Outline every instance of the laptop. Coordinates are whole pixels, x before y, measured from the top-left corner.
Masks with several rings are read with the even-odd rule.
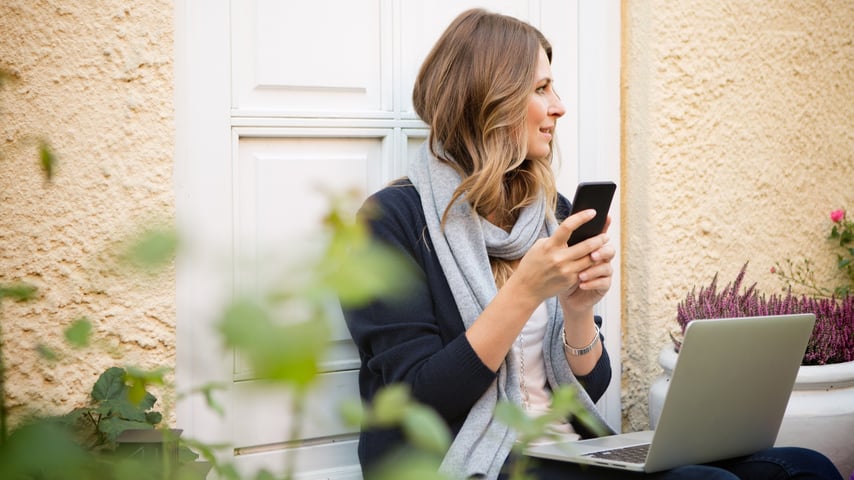
[[[773,446],[815,321],[814,314],[789,315],[696,320],[689,323],[655,431],[634,432],[578,441],[558,441],[528,446],[524,452],[528,456],[650,473],[690,464],[701,464],[746,455]]]

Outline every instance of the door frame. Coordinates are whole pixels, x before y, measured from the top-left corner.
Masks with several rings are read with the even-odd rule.
[[[232,118],[230,56],[222,52],[230,52],[230,1],[175,0],[175,162],[173,179],[176,199],[176,219],[179,230],[193,249],[182,253],[177,260],[176,389],[180,397],[176,405],[177,424],[191,437],[206,442],[227,443],[231,434],[228,417],[223,418],[210,408],[201,394],[183,396],[200,385],[231,382],[232,354],[224,351],[213,327],[222,304],[217,301],[232,295],[233,284],[218,282],[218,278],[232,278],[213,259],[231,248],[231,225],[220,212],[231,212],[231,184],[234,122]],[[576,111],[578,146],[578,180],[600,178],[621,179],[620,42],[621,9],[619,0],[605,0],[596,2],[578,1],[578,103]],[[618,251],[611,291],[597,307],[597,312],[606,318],[603,331],[611,359],[615,379],[600,403],[605,418],[618,430],[622,422],[621,403],[621,313],[620,228],[621,206],[619,201],[612,206],[611,236]],[[228,394],[214,395],[226,410],[230,407]]]

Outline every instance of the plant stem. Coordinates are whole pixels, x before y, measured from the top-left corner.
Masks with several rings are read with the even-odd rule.
[[[8,414],[6,402],[5,387],[5,366],[3,354],[2,321],[2,314],[0,314],[0,446],[4,446],[7,441],[8,435],[7,416]]]
[[[304,388],[299,387],[294,389],[290,417],[292,421],[288,438],[292,443],[300,438],[302,427],[302,421],[307,393]],[[294,476],[296,457],[297,452],[296,448],[289,448],[286,453],[286,459],[285,480],[292,480]]]

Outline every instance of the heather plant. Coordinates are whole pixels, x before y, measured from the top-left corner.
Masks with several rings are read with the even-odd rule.
[[[709,285],[691,291],[677,306],[677,320],[683,334],[688,324],[694,320],[710,318],[724,318],[805,313],[815,313],[816,323],[802,361],[802,365],[819,365],[854,361],[854,296],[848,295],[838,298],[834,296],[826,297],[793,294],[790,289],[783,294],[766,295],[757,291],[755,283],[742,290],[748,264],[746,262],[735,279],[718,291],[718,277],[716,273]],[[681,343],[674,335],[673,339],[678,349]]]

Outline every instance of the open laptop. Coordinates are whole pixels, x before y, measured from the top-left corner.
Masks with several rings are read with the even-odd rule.
[[[683,465],[705,463],[749,454],[773,446],[815,321],[814,314],[790,315],[699,320],[689,323],[664,402],[660,418],[654,431],[634,432],[579,441],[541,443],[527,447],[525,452],[528,456],[636,471],[655,472]],[[622,457],[623,448],[636,455],[634,459]]]

